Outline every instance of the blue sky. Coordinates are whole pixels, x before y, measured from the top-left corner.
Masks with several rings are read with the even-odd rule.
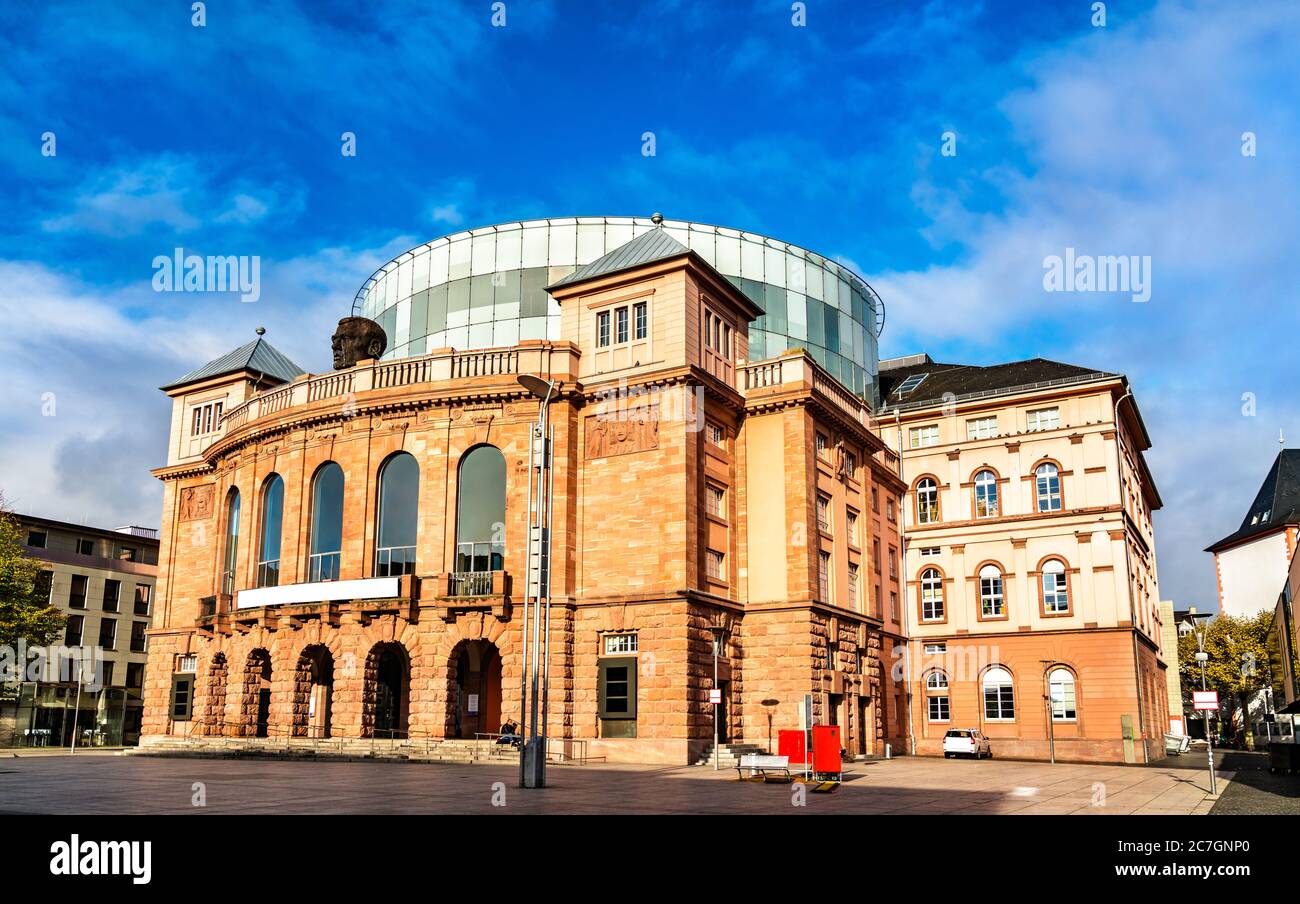
[[[882,356],[925,350],[939,360],[990,363],[1036,355],[1129,374],[1155,444],[1148,457],[1167,506],[1156,518],[1162,593],[1181,604],[1212,605],[1216,584],[1205,545],[1236,527],[1278,448],[1278,431],[1300,443],[1291,349],[1297,323],[1293,257],[1300,231],[1298,142],[1300,6],[1284,3],[1107,3],[1105,28],[1093,26],[1091,2],[807,2],[807,27],[793,27],[790,2],[506,0],[506,27],[491,27],[492,3],[208,2],[206,27],[193,27],[189,2],[156,2],[13,3],[0,10],[0,304],[6,328],[0,338],[0,487],[16,509],[93,523],[157,523],[161,493],[146,469],[163,462],[168,403],[155,387],[250,338],[255,325],[309,371],[328,368],[327,334],[369,272],[400,250],[458,228],[539,215],[652,213],[769,233],[836,257],[864,274],[887,302]],[[150,291],[151,259],[180,245],[195,253],[260,255],[263,296],[253,305],[226,295],[160,295]],[[1151,255],[1153,296],[1143,305],[1114,294],[1046,294],[1041,287],[1043,258],[1072,247],[1089,254]],[[944,131],[957,133],[956,157],[939,153]],[[356,133],[357,156],[340,154],[342,132]],[[656,133],[657,156],[641,156],[643,132]],[[43,133],[55,133],[57,156],[41,155]],[[1241,155],[1245,131],[1256,134],[1257,155]],[[1254,416],[1243,415],[1243,393],[1254,394]]]

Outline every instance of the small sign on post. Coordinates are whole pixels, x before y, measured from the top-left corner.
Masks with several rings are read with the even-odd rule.
[[[1193,703],[1195,711],[1217,711],[1219,707],[1218,696],[1217,691],[1193,691]]]
[[[720,705],[722,702],[722,692],[720,688],[716,688],[709,691],[709,703],[713,705]]]

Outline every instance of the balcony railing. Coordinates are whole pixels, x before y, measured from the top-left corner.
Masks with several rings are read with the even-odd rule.
[[[528,340],[512,347],[469,351],[443,349],[421,356],[360,364],[352,368],[303,378],[255,396],[224,414],[221,423],[226,434],[253,421],[309,403],[347,397],[368,391],[470,378],[507,377],[522,373],[541,373],[559,381],[574,380],[577,374],[577,351],[570,343]]]
[[[788,386],[809,389],[854,420],[866,426],[870,424],[870,413],[866,402],[836,380],[803,351],[796,350],[775,358],[745,363],[738,368],[737,387],[747,395],[756,391]]]
[[[493,571],[469,571],[467,572],[454,572],[451,576],[450,590],[452,596],[461,597],[488,596],[492,594],[492,581]]]
[[[309,558],[309,575],[308,579],[310,582],[335,581],[339,579],[340,560],[340,551],[312,554]]]

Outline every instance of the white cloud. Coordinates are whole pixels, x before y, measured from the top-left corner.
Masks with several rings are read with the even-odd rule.
[[[1291,306],[1294,241],[1300,233],[1300,180],[1288,157],[1299,137],[1292,115],[1300,99],[1300,64],[1284,49],[1300,42],[1300,9],[1278,3],[1237,7],[1165,2],[1137,21],[1089,30],[1076,41],[1023,62],[1031,84],[1001,104],[1028,161],[1024,173],[1005,168],[969,173],[964,156],[932,160],[912,196],[933,221],[926,237],[937,247],[956,247],[954,262],[918,270],[866,274],[888,305],[884,355],[947,347],[984,356],[976,364],[1002,357],[1006,349],[1129,373],[1153,436],[1152,467],[1167,506],[1156,519],[1163,595],[1205,607],[1217,597],[1211,557],[1200,549],[1236,527],[1277,449],[1277,428],[1300,437],[1300,406],[1289,389],[1294,377],[1275,339],[1294,333],[1300,321]],[[1150,303],[1134,304],[1127,295],[1047,294],[1042,289],[1043,259],[1069,247],[1088,254],[1152,255],[1154,293]],[[952,173],[996,189],[1007,203],[999,214],[980,213],[933,177]],[[1242,157],[1240,135],[1249,129],[1261,135],[1259,157]],[[1241,417],[1240,393],[1260,394],[1259,417]]]

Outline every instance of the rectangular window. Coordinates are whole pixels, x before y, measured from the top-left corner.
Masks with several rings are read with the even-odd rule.
[[[996,416],[972,419],[967,421],[967,430],[968,440],[986,439],[998,436]]]
[[[639,644],[637,632],[615,633],[604,635],[604,642],[603,651],[605,655],[621,655],[638,653]]]
[[[726,581],[725,565],[725,558],[723,553],[713,550],[707,550],[706,561],[706,570],[707,576],[711,579],[724,582]]]
[[[933,722],[946,722],[950,719],[949,696],[928,696],[928,721]]]
[[[86,608],[86,603],[88,583],[88,577],[84,575],[77,575],[75,574],[71,576],[71,585],[69,601],[70,608],[82,609]]]
[[[844,473],[850,479],[856,479],[858,463],[856,453],[846,450],[844,454]]]
[[[928,656],[939,655],[946,653],[946,642],[928,643],[923,646],[923,653]]]
[[[898,595],[896,591],[891,591],[889,595],[890,597],[890,611],[892,619],[897,620],[899,614],[898,607]]]
[[[143,686],[144,663],[127,663],[126,687],[132,689],[141,689]]]
[[[115,619],[101,619],[100,623],[99,638],[99,645],[106,650],[114,650],[116,647],[116,627],[117,623]]]
[[[647,338],[648,334],[648,304],[645,302],[638,302],[633,307],[633,320],[634,338],[639,340]]]
[[[850,564],[848,570],[848,590],[850,607],[856,609],[858,605],[858,566],[855,564]]]
[[[610,345],[610,313],[607,311],[597,313],[597,347],[606,347]]]
[[[892,579],[897,579],[898,575],[897,560],[897,552],[895,548],[891,546],[888,551],[889,574]]]
[[[986,679],[984,687],[985,718],[992,720],[1015,720],[1013,687],[1009,684],[992,683]]]
[[[1032,432],[1055,429],[1060,427],[1059,408],[1054,407],[1029,411],[1027,417],[1027,430]]]
[[[940,547],[934,546],[936,547],[922,547],[918,548],[918,554],[922,556],[937,556],[940,552]]]
[[[188,674],[174,674],[172,682],[170,707],[171,717],[174,721],[189,721],[191,717],[192,703],[195,676]]]
[[[148,626],[147,622],[135,621],[132,624],[132,630],[130,644],[130,648],[131,652],[142,653],[146,651],[146,631]]]
[[[176,658],[176,666],[175,670],[177,673],[192,674],[197,672],[197,654],[179,654]]]
[[[937,445],[939,441],[939,428],[937,424],[909,428],[909,443],[911,449],[922,448]]]
[[[202,406],[196,406],[193,410],[193,414],[191,434],[193,436],[200,435],[203,431],[202,427],[203,423],[203,410]]]
[[[819,530],[825,533],[831,533],[831,517],[830,510],[831,502],[829,498],[824,496],[818,496],[816,503],[816,513]]]
[[[65,627],[65,646],[80,646],[82,643],[84,624],[84,616],[78,615],[72,615],[68,617]]]
[[[879,495],[877,487],[872,487],[871,492],[871,505],[873,512],[878,513],[880,512],[879,503]]]
[[[26,545],[33,548],[46,548],[47,544],[47,533],[43,531],[33,531],[28,532]]]
[[[637,659],[633,657],[600,659],[598,667],[598,714],[601,721],[601,736],[608,738],[636,738],[637,694]]]
[[[852,509],[846,509],[846,524],[847,542],[853,546],[860,546],[858,534],[858,513]]]
[[[894,522],[896,518],[895,500],[892,498],[887,501],[887,521]]]
[[[882,569],[881,558],[881,549],[879,540],[873,540],[872,545],[872,556],[873,568],[876,573],[880,573]]]
[[[133,562],[137,561],[138,553],[137,549],[133,547],[119,547],[118,558],[121,561]]]
[[[712,484],[706,484],[706,512],[716,518],[726,519],[725,494],[723,489]]]
[[[150,606],[151,588],[149,585],[145,585],[137,584],[135,588],[134,615],[148,615]]]
[[[119,612],[120,585],[120,581],[111,579],[106,579],[104,584],[103,605],[103,610],[107,612]]]
[[[615,342],[620,344],[628,341],[628,307],[618,307],[615,312],[616,322],[616,331]]]
[[[818,432],[815,439],[815,452],[818,457],[825,457],[828,447],[828,439],[825,434]]]
[[[100,680],[101,684],[105,687],[112,687],[115,674],[115,662],[100,662],[101,669]]]
[[[48,604],[52,602],[52,592],[53,572],[49,570],[41,570],[38,573],[34,582],[34,592],[36,597]]]
[[[819,597],[822,602],[829,602],[831,598],[831,555],[826,552],[819,552],[818,567]]]
[[[706,438],[711,444],[720,448],[724,448],[726,435],[724,427],[711,422],[706,422]]]
[[[91,556],[95,555],[94,541],[87,539],[79,539],[77,542],[77,552],[82,555]]]

